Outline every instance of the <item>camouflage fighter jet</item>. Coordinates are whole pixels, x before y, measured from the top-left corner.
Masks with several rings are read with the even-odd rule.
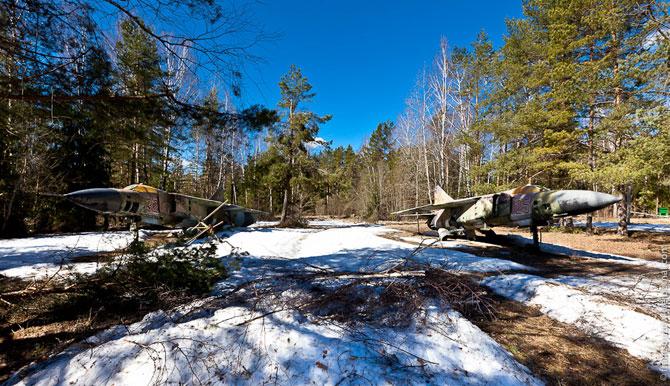
[[[221,202],[217,200],[200,198],[177,193],[171,193],[149,186],[141,184],[133,184],[122,189],[106,188],[95,188],[76,191],[63,195],[66,199],[84,208],[105,214],[136,219],[145,224],[177,228],[188,228],[196,226],[199,222],[204,221],[209,225],[218,224],[240,227],[245,227],[252,224],[256,221],[256,215],[265,213],[259,211]]]
[[[417,216],[427,219],[427,225],[438,232],[440,239],[455,235],[464,235],[469,238],[474,238],[476,229],[490,236],[495,234],[491,228],[495,226],[507,226],[530,227],[535,247],[539,245],[538,226],[548,225],[558,218],[583,214],[598,210],[622,200],[610,194],[584,190],[552,190],[536,185],[527,185],[510,190],[493,194],[453,200],[439,185],[435,188],[434,203],[393,213],[402,216]]]

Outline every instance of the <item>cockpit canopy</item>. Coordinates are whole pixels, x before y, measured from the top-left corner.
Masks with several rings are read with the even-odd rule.
[[[512,195],[523,194],[536,193],[549,191],[551,189],[537,185],[532,185],[528,184],[528,185],[521,186],[510,190],[507,192]]]
[[[129,190],[140,193],[155,193],[157,192],[157,188],[150,186],[146,185],[139,183],[141,184],[133,184],[125,187],[124,190]]]

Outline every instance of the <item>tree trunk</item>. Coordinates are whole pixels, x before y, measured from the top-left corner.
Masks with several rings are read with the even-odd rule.
[[[624,193],[624,199],[619,203],[618,208],[618,229],[617,231],[619,235],[625,236],[629,236],[628,230],[630,205],[632,189],[632,184],[627,184],[621,187],[620,191]]]
[[[431,183],[429,166],[427,145],[426,141],[425,128],[423,130],[423,153],[424,165],[426,180],[426,189],[428,197],[429,203],[432,204],[433,202],[432,188]]]
[[[432,204],[433,198],[432,190],[433,188],[431,183],[429,162],[428,157],[428,147],[426,135],[427,125],[427,100],[425,74],[424,70],[422,85],[421,97],[422,97],[421,105],[420,126],[422,137],[422,149],[426,182],[426,193],[428,197],[428,202]]]
[[[420,167],[420,163],[416,161],[415,166],[415,171],[414,188],[415,194],[414,207],[418,207],[419,205],[419,188],[420,190],[419,183]]]
[[[169,126],[165,129],[166,141],[163,153],[163,158],[162,173],[161,184],[160,188],[164,190],[167,189],[167,181],[169,161],[169,155],[171,136],[172,130]]]
[[[235,167],[235,162],[231,152],[231,157],[229,167],[230,165],[230,173],[231,195],[231,199],[233,204],[237,204],[237,190],[236,186]]]
[[[379,200],[378,213],[381,218],[382,210],[382,202],[383,186],[382,177],[381,166],[378,162],[377,168],[379,177],[378,180],[378,194]]]
[[[588,140],[587,144],[588,146],[589,156],[588,161],[591,172],[595,171],[595,155],[594,142],[595,120],[595,111],[593,102],[590,107],[589,116],[588,136]],[[586,220],[586,229],[587,233],[592,234],[593,232],[593,217],[591,213],[588,213]]]
[[[141,180],[140,171],[143,170],[143,166],[141,164],[141,146],[139,143],[135,143],[134,146],[134,179],[133,183],[138,184],[142,181]]]
[[[280,224],[282,224],[286,221],[288,210],[288,198],[289,192],[288,188],[285,188],[284,190],[282,208],[281,216],[280,220]]]

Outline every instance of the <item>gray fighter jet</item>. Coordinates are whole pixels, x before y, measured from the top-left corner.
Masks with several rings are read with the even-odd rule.
[[[106,188],[95,188],[76,191],[63,195],[66,199],[82,207],[101,213],[116,216],[129,217],[146,224],[177,228],[192,228],[201,222],[211,225],[226,225],[240,227],[245,227],[252,224],[256,221],[256,215],[266,213],[214,200],[167,192],[153,187],[141,184],[133,184],[122,189]]]
[[[610,194],[584,190],[552,190],[536,185],[527,185],[518,188],[493,194],[459,199],[453,199],[438,185],[435,190],[433,204],[426,205],[393,213],[402,216],[415,216],[426,218],[429,228],[437,230],[440,240],[455,234],[474,238],[476,229],[487,235],[494,235],[493,226],[508,226],[531,227],[535,247],[539,245],[538,226],[548,225],[558,218],[583,214],[601,209],[622,200]]]

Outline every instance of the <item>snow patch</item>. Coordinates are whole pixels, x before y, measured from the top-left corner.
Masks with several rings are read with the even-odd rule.
[[[235,247],[250,254],[242,259],[242,269],[234,274],[241,278],[245,277],[256,276],[263,272],[267,275],[282,269],[310,269],[317,268],[341,271],[377,271],[389,268],[404,261],[410,257],[415,261],[438,266],[446,269],[479,272],[492,272],[512,270],[521,270],[532,271],[533,268],[507,260],[492,258],[483,258],[468,253],[447,249],[427,248],[413,255],[417,245],[388,239],[380,236],[393,230],[381,226],[340,223],[339,227],[324,229],[285,229],[265,228],[247,229],[221,233],[227,242],[220,245],[217,253],[221,256],[228,256]]]
[[[642,309],[656,318],[670,323],[670,302],[666,301],[670,292],[670,287],[662,272],[655,274],[632,276],[605,276],[595,275],[587,277],[561,276],[554,279],[558,282],[575,287],[588,293],[612,298],[617,301],[627,303],[634,307]]]
[[[662,224],[640,223],[636,224],[632,223],[627,226],[629,231],[638,231],[661,233],[670,233],[670,224]],[[593,227],[614,230],[618,229],[618,222],[593,222]],[[581,221],[574,222],[574,226],[585,227],[586,223]]]
[[[628,265],[643,266],[655,269],[664,270],[670,269],[670,264],[657,261],[653,261],[621,255],[585,250],[575,249],[558,244],[552,244],[543,242],[539,245],[541,250],[549,253],[568,256],[574,256],[587,259],[605,260],[609,260],[615,263]],[[528,237],[520,235],[506,235],[510,239],[514,239],[518,243],[532,245],[532,239]]]
[[[23,380],[9,380],[21,385],[158,384],[260,384],[268,383],[289,384],[344,384],[373,383],[411,384],[422,383],[461,385],[538,385],[543,384],[497,343],[455,311],[432,308],[428,309],[427,322],[402,329],[376,328],[365,327],[356,329],[342,325],[307,322],[304,317],[290,311],[278,312],[264,318],[246,308],[230,307],[217,310],[212,315],[180,323],[167,322],[147,329],[145,321],[132,325],[125,331],[115,330],[113,338],[106,336],[98,346],[54,358],[48,365],[37,368]],[[159,313],[157,319],[163,321],[164,315]]]
[[[94,262],[82,262],[72,263],[73,258],[91,255],[98,253],[113,251],[127,247],[134,238],[131,232],[89,232],[85,233],[58,235],[47,235],[32,237],[0,240],[0,275],[23,278],[32,278],[50,276],[57,272],[64,275],[74,272],[87,273],[93,272],[98,268],[98,264]]]
[[[117,326],[100,333],[54,357],[17,375],[9,382],[29,385],[148,384],[181,383],[246,384],[275,383],[284,384],[421,383],[467,385],[537,385],[542,383],[497,343],[456,311],[429,305],[423,321],[401,328],[362,326],[357,327],[331,322],[312,322],[305,316],[289,310],[256,311],[240,306],[198,309],[205,302],[201,300],[167,313],[161,311],[149,314],[140,322],[127,326]],[[340,272],[384,270],[404,261],[414,253],[417,246],[380,237],[391,229],[373,225],[321,222],[329,229],[281,229],[258,227],[221,232],[226,241],[217,245],[217,252],[228,264],[231,252],[238,251],[237,266],[226,280],[219,283],[215,292],[221,293],[244,282],[302,270],[327,269]],[[413,260],[450,269],[483,272],[531,268],[510,261],[480,257],[452,250],[428,248],[412,256]]]
[[[650,362],[650,366],[666,375],[670,375],[670,364],[664,361],[670,345],[670,327],[667,323],[609,300],[601,296],[586,293],[555,280],[524,274],[511,274],[488,277],[482,280],[482,284],[489,287],[501,296],[530,305],[538,305],[545,314],[562,322],[573,324],[584,331],[604,339],[627,350],[630,354]],[[562,281],[567,282],[565,277]]]

